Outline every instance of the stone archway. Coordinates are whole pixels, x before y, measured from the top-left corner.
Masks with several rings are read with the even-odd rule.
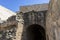
[[[26,33],[27,40],[46,40],[46,38],[45,29],[41,26],[36,24],[32,24],[34,25],[31,25],[27,28]]]

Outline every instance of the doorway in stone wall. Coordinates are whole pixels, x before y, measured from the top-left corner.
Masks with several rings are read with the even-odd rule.
[[[27,28],[26,33],[27,40],[46,40],[46,38],[45,29],[41,26],[37,24],[32,24],[34,25],[31,25]]]

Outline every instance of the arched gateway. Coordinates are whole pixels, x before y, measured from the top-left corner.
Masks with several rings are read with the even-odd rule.
[[[45,29],[41,26],[37,24],[32,24],[34,25],[30,25],[26,30],[26,34],[27,40],[46,40],[46,38]]]
[[[45,32],[46,28],[46,19],[47,7],[48,7],[47,4],[43,4],[45,5],[41,5],[35,6],[37,5],[33,6],[31,6],[24,8],[26,7],[22,7],[19,13],[17,13],[18,27],[16,34],[16,40],[46,40],[46,30]],[[40,7],[41,7],[41,8],[40,9]],[[23,9],[22,10],[22,8],[23,8]],[[31,10],[30,11],[30,9],[31,9]]]

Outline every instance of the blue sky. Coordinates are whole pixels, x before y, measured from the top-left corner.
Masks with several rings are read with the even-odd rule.
[[[15,12],[19,10],[20,6],[30,5],[37,4],[48,3],[50,1],[48,0],[0,0],[0,5],[1,5]]]

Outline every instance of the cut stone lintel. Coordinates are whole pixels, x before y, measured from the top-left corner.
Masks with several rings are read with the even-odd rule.
[[[35,11],[39,11],[48,10],[48,4],[46,3],[47,4],[42,4],[32,5],[28,6],[30,5],[26,6],[22,6],[20,7],[20,11],[24,13],[27,12],[34,10]]]

